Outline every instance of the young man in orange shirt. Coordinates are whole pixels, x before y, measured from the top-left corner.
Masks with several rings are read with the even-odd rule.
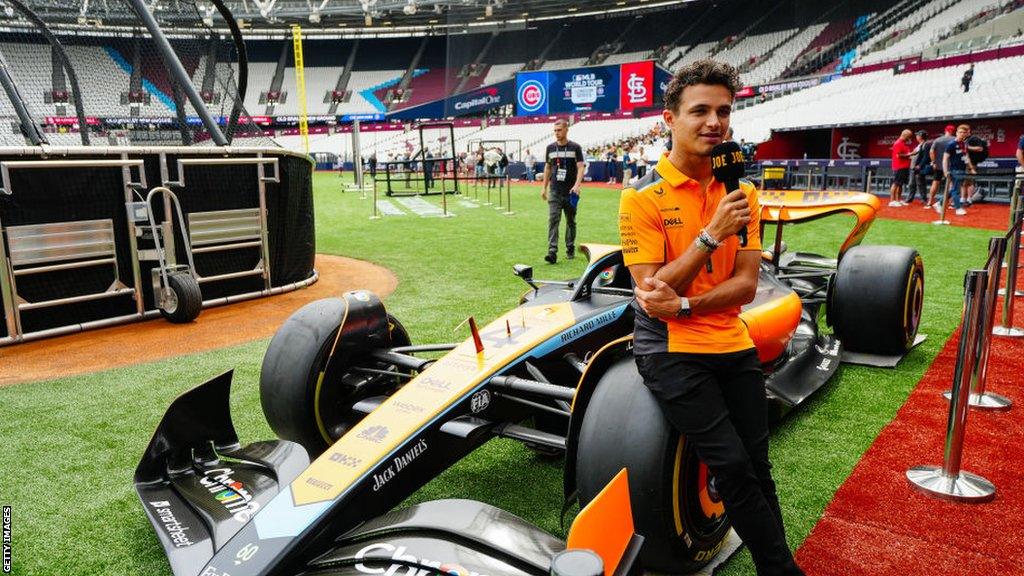
[[[735,67],[704,59],[679,70],[666,90],[664,118],[672,133],[672,150],[633,188],[624,189],[620,203],[619,225],[624,258],[636,286],[634,348],[638,370],[669,421],[692,444],[711,471],[734,528],[750,550],[759,575],[803,575],[787,546],[779,504],[770,471],[764,378],[754,345],[739,315],[741,306],[755,298],[761,254],[758,195],[752,184],[741,180],[740,189],[729,191],[712,177],[710,155],[729,130],[729,117],[739,82]],[[736,232],[745,228],[748,241],[742,246]]]

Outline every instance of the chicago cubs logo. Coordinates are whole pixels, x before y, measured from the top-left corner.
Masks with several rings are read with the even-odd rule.
[[[540,82],[536,80],[527,80],[520,85],[517,97],[520,108],[523,112],[535,112],[543,109],[546,102],[546,90],[544,85]]]

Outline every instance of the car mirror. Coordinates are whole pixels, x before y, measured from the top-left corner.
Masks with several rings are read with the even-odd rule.
[[[533,281],[533,273],[532,266],[521,264],[515,264],[513,267],[513,271],[515,275],[521,278],[534,289],[537,290],[538,286]]]

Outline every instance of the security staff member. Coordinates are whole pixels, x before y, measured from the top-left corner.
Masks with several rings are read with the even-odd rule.
[[[740,189],[730,191],[713,179],[709,153],[728,133],[730,113],[740,79],[734,66],[703,59],[679,70],[666,90],[663,116],[672,133],[673,148],[637,186],[623,191],[620,203],[619,225],[624,258],[636,286],[634,348],[638,370],[670,423],[693,444],[712,474],[735,530],[749,548],[759,575],[803,575],[787,546],[775,486],[770,471],[764,378],[754,344],[738,313],[755,296],[761,252],[757,190],[748,182],[741,181]],[[742,247],[736,233],[746,227],[747,243]]]
[[[576,228],[576,210],[580,195],[580,190],[585,171],[584,157],[582,149],[578,144],[567,139],[568,123],[565,119],[559,119],[554,124],[553,129],[556,141],[546,148],[541,198],[548,203],[549,210],[548,227],[548,252],[544,260],[553,265],[557,260],[558,236],[561,213],[565,212],[566,222],[565,238],[566,255],[569,260],[574,259]]]

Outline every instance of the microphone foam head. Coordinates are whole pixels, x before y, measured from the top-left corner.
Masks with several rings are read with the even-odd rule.
[[[715,146],[712,150],[711,154],[712,168],[715,179],[721,182],[726,182],[732,180],[739,180],[744,176],[745,170],[743,154],[738,144],[732,141],[726,141]]]

